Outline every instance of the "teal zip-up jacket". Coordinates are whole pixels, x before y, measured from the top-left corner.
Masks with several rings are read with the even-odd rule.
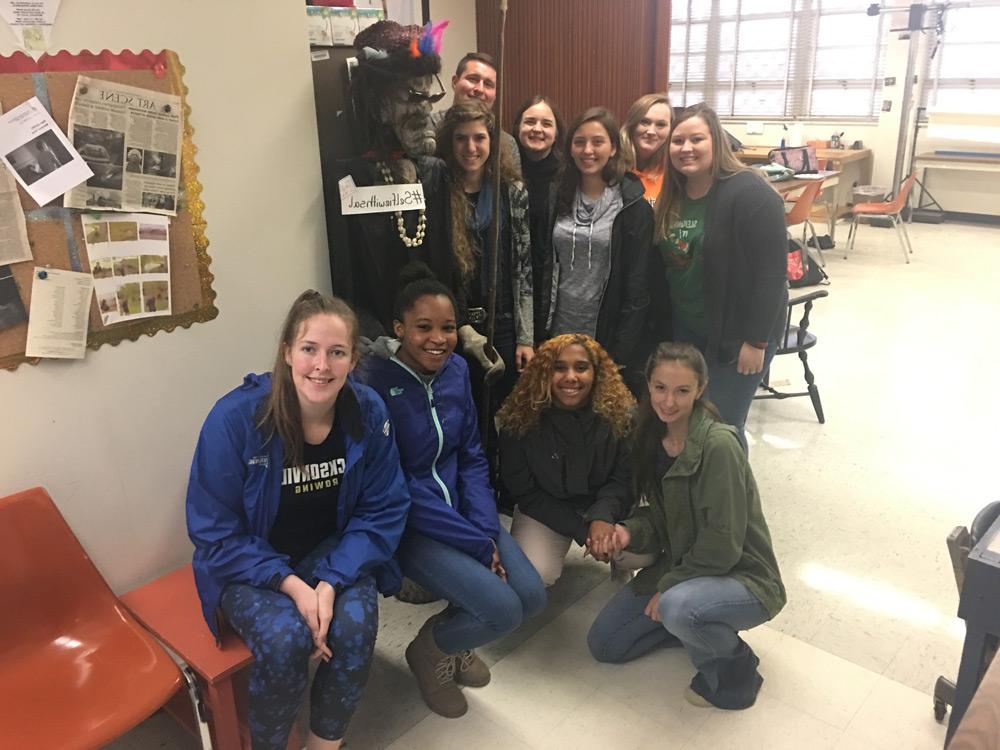
[[[640,553],[662,553],[653,565],[640,571],[631,584],[637,594],[662,593],[682,581],[703,576],[729,576],[740,582],[759,599],[772,618],[785,604],[786,596],[761,505],[758,489],[747,459],[732,427],[714,420],[704,408],[696,407],[692,415],[684,449],[661,480],[661,492],[649,498],[624,525],[632,535],[628,551]]]
[[[401,464],[410,492],[411,504],[405,533],[416,532],[468,554],[488,566],[492,559],[494,544],[500,528],[494,492],[490,483],[488,465],[481,445],[476,408],[472,397],[467,364],[459,355],[451,354],[429,384],[393,355],[399,343],[392,341],[387,352],[377,342],[374,354],[367,356],[354,374],[374,389],[384,400],[393,423]]]

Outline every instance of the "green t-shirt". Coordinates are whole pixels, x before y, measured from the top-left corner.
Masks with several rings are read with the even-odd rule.
[[[679,217],[660,246],[671,294],[673,313],[683,325],[701,335],[706,333],[705,311],[703,289],[703,264],[702,245],[707,199],[701,198],[696,200],[685,197],[682,202]]]

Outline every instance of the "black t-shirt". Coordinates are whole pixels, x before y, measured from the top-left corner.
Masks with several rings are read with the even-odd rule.
[[[305,443],[303,447],[304,466],[298,467],[285,466],[283,470],[280,503],[277,515],[267,540],[275,550],[289,556],[293,567],[328,537],[336,531],[340,486],[346,466],[346,453],[343,432],[339,419],[335,419],[328,437],[319,445]]]
[[[663,448],[662,443],[657,458],[657,472],[660,477],[664,476],[668,472],[675,462],[677,457],[673,457],[668,454],[665,448]]]

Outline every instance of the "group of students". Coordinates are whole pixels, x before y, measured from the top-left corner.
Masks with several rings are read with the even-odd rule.
[[[665,93],[642,96],[631,106],[621,127],[609,111],[599,106],[585,110],[566,128],[554,102],[544,94],[529,98],[515,113],[512,138],[503,132],[502,147],[491,153],[495,73],[489,56],[472,52],[460,62],[453,81],[455,104],[438,119],[437,155],[446,162],[450,188],[450,238],[462,281],[456,290],[464,329],[470,332],[484,309],[491,258],[486,234],[491,223],[493,174],[501,172],[500,241],[497,261],[495,358],[461,337],[477,383],[501,361],[507,365],[501,382],[493,387],[491,417],[509,393],[537,343],[563,333],[584,333],[596,339],[613,357],[634,395],[643,393],[642,367],[659,341],[691,342],[705,356],[710,372],[710,398],[746,448],[744,425],[753,397],[776,350],[787,304],[787,238],[782,199],[758,174],[737,161],[715,111],[701,103],[675,114]]]
[[[738,633],[771,619],[784,605],[785,594],[741,429],[755,389],[773,354],[786,300],[783,216],[778,195],[734,159],[715,113],[699,104],[674,117],[665,95],[650,95],[635,102],[622,129],[605,108],[588,109],[566,129],[548,97],[533,97],[517,113],[514,130],[524,181],[510,162],[509,147],[491,159],[492,113],[479,102],[457,103],[438,126],[438,150],[449,171],[452,252],[464,283],[456,291],[420,263],[406,266],[397,279],[392,338],[378,339],[363,357],[357,317],[344,301],[308,290],[294,302],[284,322],[272,373],[252,376],[216,403],[201,430],[188,483],[187,520],[204,617],[215,635],[226,621],[255,654],[249,686],[249,720],[254,748],[284,748],[309,677],[311,659],[321,660],[312,683],[310,749],[339,747],[367,679],[378,625],[377,594],[397,594],[404,576],[447,604],[424,623],[404,654],[427,706],[442,716],[458,717],[468,709],[459,686],[484,686],[491,673],[474,649],[505,635],[542,611],[572,543],[631,578],[605,605],[587,635],[589,651],[599,661],[626,662],[661,647],[684,646],[697,671],[684,696],[696,705],[736,709],[752,706],[762,681],[756,656]],[[471,313],[485,307],[493,169],[501,170],[501,205],[495,345],[507,367],[500,379]],[[488,379],[493,388],[496,473],[481,441],[477,403]],[[509,534],[497,515],[497,491],[510,501],[514,516]]]
[[[395,594],[403,574],[448,604],[423,625],[404,653],[428,707],[445,717],[460,717],[468,707],[459,686],[484,686],[491,674],[474,649],[509,633],[545,608],[547,587],[557,579],[572,541],[597,559],[641,572],[609,601],[590,629],[587,646],[598,661],[626,662],[659,647],[684,645],[698,671],[685,695],[692,704],[734,709],[752,706],[761,683],[757,657],[737,633],[773,618],[784,604],[784,591],[752,472],[735,432],[704,397],[710,376],[702,354],[688,343],[660,343],[644,369],[647,391],[638,408],[613,359],[591,336],[563,334],[540,345],[499,412],[501,480],[517,504],[510,534],[501,525],[478,426],[467,363],[455,353],[458,340],[455,296],[422,265],[405,268],[395,311],[394,340],[380,341],[360,363],[357,320],[346,302],[311,291],[300,295],[286,317],[272,374],[253,375],[215,404],[201,431],[190,475],[186,510],[196,581],[208,625],[217,636],[224,617],[255,654],[249,685],[249,720],[254,748],[284,748],[307,683],[311,659],[321,659],[312,684],[310,748],[338,748],[366,683],[378,627],[377,593]]]

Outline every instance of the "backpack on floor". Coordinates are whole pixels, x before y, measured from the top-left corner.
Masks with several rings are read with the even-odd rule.
[[[829,277],[822,267],[812,261],[803,242],[789,236],[788,245],[787,277],[790,288],[797,288],[818,285],[829,285]]]

